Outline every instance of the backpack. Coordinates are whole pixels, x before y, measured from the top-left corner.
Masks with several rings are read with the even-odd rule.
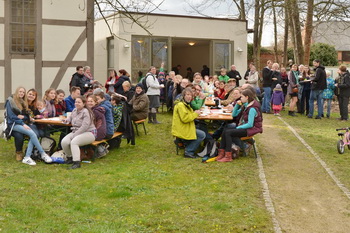
[[[4,120],[0,125],[0,138],[2,138],[6,140],[6,142],[9,138],[10,139],[13,128],[15,124],[15,122],[14,121],[11,127],[8,127],[7,121],[6,106],[8,102],[7,100],[5,104],[4,116]]]
[[[206,144],[202,152],[198,153],[198,156],[208,159],[209,158],[216,157],[218,153],[218,150],[217,143],[214,139],[210,139]]]
[[[40,141],[41,145],[43,149],[48,155],[52,155],[54,152],[56,146],[56,142],[55,139],[54,139],[50,137],[42,137]]]
[[[148,77],[153,75],[149,74],[151,73],[147,73],[145,77],[141,80],[141,84],[143,85],[144,92],[147,93],[148,89],[147,82],[146,82]]]

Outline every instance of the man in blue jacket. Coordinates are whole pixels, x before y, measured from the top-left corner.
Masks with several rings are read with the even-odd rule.
[[[75,99],[81,95],[80,91],[80,87],[73,86],[70,91],[71,95],[66,98],[65,97],[66,107],[66,112],[72,112],[75,107]]]
[[[102,107],[105,109],[106,127],[107,127],[106,132],[106,139],[111,139],[114,133],[114,125],[113,118],[112,107],[111,103],[107,100],[106,101],[104,92],[101,92],[95,95],[98,103],[100,104],[98,105]]]

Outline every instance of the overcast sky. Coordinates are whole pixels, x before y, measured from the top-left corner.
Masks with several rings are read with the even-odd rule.
[[[197,3],[203,2],[203,0],[164,0],[163,4],[160,6],[160,10],[155,12],[160,13],[168,14],[187,15],[198,15],[198,13],[195,13],[193,9],[191,8],[189,2],[193,5]],[[200,9],[203,14],[208,16],[215,17],[233,17],[237,10],[231,0],[215,0],[216,3],[212,4],[210,7],[204,6]],[[271,45],[271,43],[273,36],[273,32],[270,26],[265,26],[264,31],[262,42],[262,46],[267,46]],[[253,29],[253,21],[249,20],[248,28]],[[252,34],[248,34],[248,42],[252,44]],[[160,2],[160,0],[156,0],[155,2]],[[212,1],[214,0],[207,0]]]

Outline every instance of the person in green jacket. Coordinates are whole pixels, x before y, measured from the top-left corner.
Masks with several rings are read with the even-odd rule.
[[[194,111],[191,107],[190,104],[194,97],[193,92],[191,88],[185,88],[182,93],[182,99],[176,103],[173,113],[172,130],[172,135],[179,139],[183,141],[185,145],[185,152],[184,157],[189,158],[196,158],[195,152],[202,141],[205,139],[206,135],[203,131],[196,128],[194,121],[200,113],[199,109]]]
[[[193,86],[194,96],[194,97],[190,104],[193,110],[199,110],[203,105],[205,100],[205,96],[200,85],[196,84]]]
[[[224,81],[226,84],[230,78],[229,77],[228,75],[227,77],[227,70],[224,68],[222,68],[221,71],[220,75],[221,74],[219,77],[219,81]]]

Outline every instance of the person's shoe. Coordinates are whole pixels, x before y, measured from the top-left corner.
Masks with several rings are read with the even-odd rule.
[[[322,117],[318,116],[316,116],[315,119],[322,119]]]
[[[152,113],[148,113],[148,123],[153,123],[152,118]]]
[[[219,160],[216,161],[220,162],[231,162],[233,160],[232,157],[232,152],[225,152],[225,157]]]
[[[64,162],[67,164],[73,164],[73,162],[72,157],[67,157],[67,160]]]
[[[278,113],[276,113],[276,116],[280,116],[280,114]]]
[[[153,124],[160,124],[162,123],[157,121],[156,113],[152,113],[153,117]]]
[[[322,112],[321,117],[324,117],[324,114]]]
[[[308,115],[307,114],[307,118],[312,118],[312,116]]]
[[[288,115],[292,116],[296,116],[294,111],[290,111],[289,110]]]
[[[30,158],[32,157],[24,157],[22,161],[22,163],[27,164],[32,166],[36,165],[35,161]]]
[[[224,158],[225,154],[225,150],[223,149],[218,149],[218,154],[216,158],[216,162],[217,161],[221,159]]]
[[[192,155],[185,153],[184,156],[186,158],[194,158],[192,159],[198,158],[194,155]]]
[[[69,170],[79,168],[81,168],[81,164],[80,163],[82,162],[78,161],[73,161],[73,165],[71,167],[67,168]]]
[[[327,115],[327,118],[330,119],[330,115]]]
[[[16,151],[16,161],[22,161],[24,157],[23,152],[21,151]]]
[[[44,160],[45,163],[52,163],[52,158],[44,152],[41,156],[42,160]]]

